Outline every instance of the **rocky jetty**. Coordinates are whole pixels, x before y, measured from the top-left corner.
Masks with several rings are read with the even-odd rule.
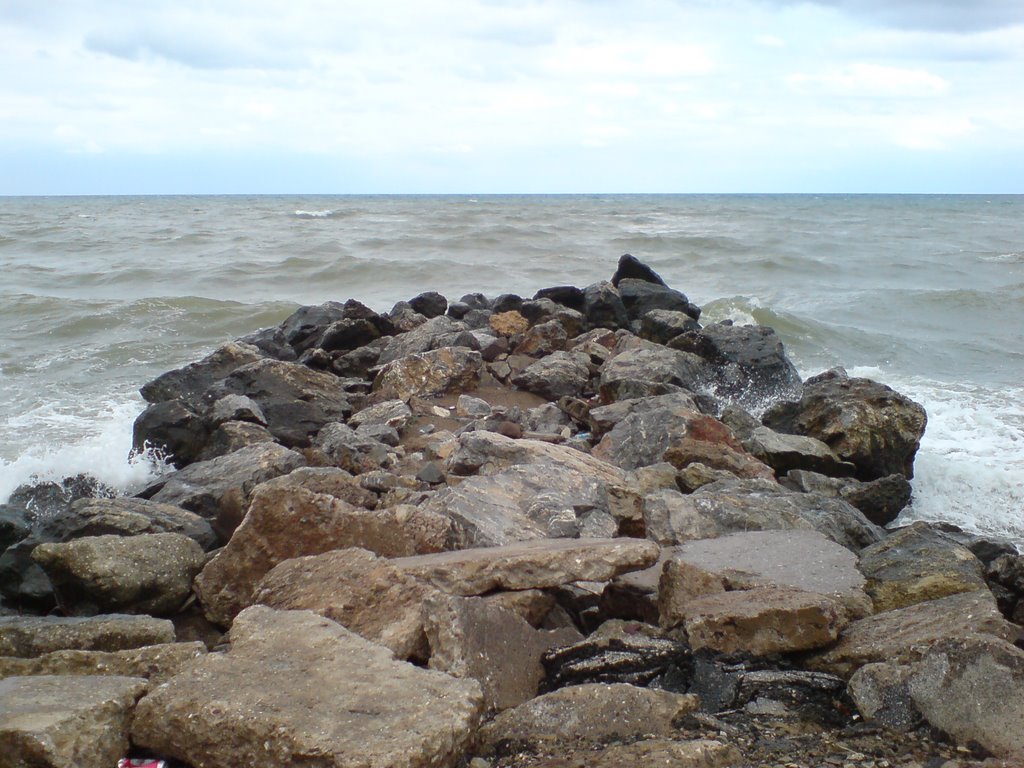
[[[701,310],[648,266],[627,254],[606,283],[540,288],[533,297],[421,294],[381,314],[353,299],[300,308],[277,327],[256,331],[141,387],[148,406],[135,423],[135,449],[160,451],[174,468],[134,498],[117,498],[85,477],[18,491],[0,513],[0,766],[106,766],[125,756],[157,756],[176,766],[471,768],[591,766],[949,768],[1024,764],[1024,560],[1013,545],[923,523],[886,530],[910,499],[914,458],[927,421],[922,407],[883,384],[832,370],[802,381],[772,328],[701,322]]]

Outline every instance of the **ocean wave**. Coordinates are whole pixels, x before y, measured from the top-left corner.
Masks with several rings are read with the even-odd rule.
[[[338,209],[315,209],[311,210],[297,209],[288,214],[292,218],[303,220],[330,219],[345,217],[352,215],[350,211]]]

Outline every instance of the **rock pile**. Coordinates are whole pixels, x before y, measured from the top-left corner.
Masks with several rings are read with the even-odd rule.
[[[25,490],[0,512],[0,765],[111,766],[124,754],[156,754],[195,768],[222,766],[676,766],[835,765],[965,764],[974,757],[1024,757],[1024,650],[1020,649],[1024,563],[1013,546],[921,523],[891,532],[883,529],[909,501],[913,460],[927,421],[922,407],[882,384],[831,370],[802,382],[772,328],[700,322],[701,310],[635,258],[624,255],[609,282],[541,289],[534,297],[421,294],[381,315],[355,300],[300,309],[278,326],[253,333],[141,388],[149,405],[134,424],[137,450],[159,449],[176,467],[135,498],[111,498],[72,483],[48,492],[59,508],[42,515]],[[853,744],[836,764],[830,752],[808,758],[811,737],[820,745]]]

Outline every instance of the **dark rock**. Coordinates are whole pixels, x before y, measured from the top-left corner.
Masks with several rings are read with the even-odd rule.
[[[286,361],[294,361],[298,358],[295,351],[288,341],[285,333],[281,325],[263,329],[236,339],[237,343],[253,346],[269,357]]]
[[[395,331],[399,334],[407,333],[417,328],[427,322],[427,318],[414,310],[408,302],[401,301],[396,303],[387,316]]]
[[[299,357],[297,362],[302,365],[320,371],[326,371],[330,369],[332,365],[332,358],[330,353],[318,347],[313,347],[303,352]]]
[[[523,298],[515,294],[501,294],[491,302],[490,308],[493,313],[497,314],[512,311],[518,311],[523,303]]]
[[[275,442],[272,434],[265,427],[258,424],[242,421],[227,421],[220,425],[209,435],[196,461],[205,461],[229,454],[246,447],[261,443],[270,443]]]
[[[375,324],[366,319],[357,319],[345,318],[331,324],[324,331],[316,342],[317,347],[327,352],[342,351],[350,351],[368,344],[381,336],[381,332]]]
[[[353,474],[358,474],[388,466],[391,462],[392,452],[386,444],[357,432],[345,424],[335,422],[326,425],[318,432],[312,445],[326,454],[335,465]]]
[[[466,305],[472,310],[491,310],[491,303],[483,293],[471,293],[460,297],[459,302]]]
[[[331,371],[340,377],[369,378],[372,370],[378,363],[383,346],[390,339],[378,339],[377,341],[337,356],[332,356]]]
[[[568,408],[564,408],[575,420],[587,424],[595,438],[601,437],[632,415],[657,411],[665,409],[697,412],[699,409],[693,396],[683,390],[669,394],[619,400],[610,404],[593,408],[588,407],[585,402],[567,403]]]
[[[460,321],[471,309],[469,305],[457,300],[456,302],[450,302],[446,314],[450,317]]]
[[[625,469],[632,469],[662,462],[666,449],[691,434],[707,420],[715,420],[688,407],[689,402],[685,395],[667,395],[633,400],[631,412],[606,432],[592,453],[600,458]],[[601,420],[609,414],[606,408],[591,410],[591,418],[603,427],[608,421]],[[722,425],[722,431],[727,432],[727,428]]]
[[[209,426],[203,418],[188,408],[179,400],[169,400],[149,405],[135,420],[133,427],[133,453],[140,453],[150,450],[170,460],[174,466],[181,468],[197,460],[202,453],[209,435]]]
[[[435,462],[426,462],[423,466],[416,474],[416,478],[421,481],[432,485],[436,485],[445,482],[446,477],[440,466]]]
[[[603,282],[590,285],[584,291],[584,304],[583,313],[591,327],[600,327],[612,329],[629,328],[629,318],[621,298],[617,290],[611,283]]]
[[[641,325],[640,330],[640,337],[659,344],[667,344],[674,338],[685,332],[699,330],[699,325],[691,316],[682,311],[657,308],[646,311],[640,318]]]
[[[548,299],[556,303],[583,313],[585,306],[584,291],[578,287],[572,286],[558,286],[541,289],[535,293],[533,300]]]
[[[31,519],[27,510],[22,507],[7,505],[0,505],[0,552],[17,543],[29,535]]]
[[[663,286],[637,279],[623,279],[617,286],[622,302],[631,321],[640,321],[649,311],[664,310],[683,313],[695,321],[700,317],[701,309],[691,303],[683,293]]]
[[[345,307],[337,302],[327,302],[320,305],[300,307],[281,324],[280,328],[287,342],[294,350],[297,356],[313,345],[327,327],[345,316]],[[227,372],[217,377],[222,378]]]
[[[424,322],[413,329],[396,336],[388,341],[378,359],[378,364],[382,365],[413,354],[424,353],[441,346],[440,340],[446,336],[467,330],[466,324],[445,316],[439,316]]]
[[[230,343],[221,347],[202,360],[163,374],[141,388],[140,392],[145,400],[151,404],[171,400],[179,400],[191,410],[201,413],[205,406],[204,396],[209,387],[240,367],[265,359],[263,354],[258,348],[244,344]]]
[[[32,482],[18,486],[10,495],[6,506],[24,509],[32,520],[47,520],[56,518],[66,513],[72,504],[79,499],[100,498],[109,498],[115,496],[115,491],[91,476],[84,474],[80,474],[55,481]]]
[[[391,447],[396,447],[400,445],[401,437],[397,429],[383,424],[369,424],[360,426],[355,433],[360,437],[379,442]]]
[[[813,493],[845,500],[857,508],[874,524],[884,526],[895,520],[911,499],[912,489],[908,480],[902,474],[894,474],[868,482],[859,481],[852,478],[835,478],[804,470],[789,471],[780,481],[784,486],[796,491]]]
[[[842,461],[826,444],[815,438],[799,435],[782,434],[764,426],[758,426],[751,431],[749,435],[741,439],[743,447],[751,454],[771,467],[780,476],[792,470],[806,470],[834,477],[849,477],[855,473],[856,467],[851,463]]]
[[[420,294],[413,298],[409,302],[410,306],[417,312],[430,319],[444,314],[448,308],[448,300],[441,294],[434,291],[428,291]]]
[[[666,286],[664,280],[652,269],[648,266],[629,254],[623,254],[619,259],[616,271],[611,279],[611,283],[617,287],[622,279],[635,279],[662,286]]]
[[[568,352],[558,351],[543,357],[511,378],[512,383],[517,387],[539,395],[549,400],[556,400],[562,397],[579,397],[587,387],[590,375],[588,366],[580,355]]]
[[[473,330],[486,329],[489,324],[489,320],[493,313],[487,309],[472,309],[463,316],[462,320],[469,329]]]

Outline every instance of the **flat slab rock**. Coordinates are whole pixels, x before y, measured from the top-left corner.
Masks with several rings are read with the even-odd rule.
[[[542,539],[503,546],[462,550],[394,559],[392,565],[451,594],[465,596],[481,595],[494,590],[519,590],[553,587],[576,581],[605,581],[621,573],[647,568],[657,560],[660,548],[652,542],[639,539],[616,538],[612,539]]]
[[[515,763],[523,768],[632,768],[642,766],[664,766],[668,768],[739,768],[745,764],[737,747],[711,739],[700,739],[677,741],[666,739],[649,739],[629,744],[615,744],[602,749],[587,749],[573,751],[566,755],[544,757]]]
[[[30,658],[57,651],[68,650],[115,651],[171,642],[175,640],[175,630],[171,621],[144,616],[112,614],[90,617],[0,617],[0,656]]]
[[[70,675],[83,676],[108,675],[148,679],[152,685],[158,684],[175,675],[185,663],[206,653],[207,647],[200,641],[166,643],[116,651],[98,651],[68,650],[56,651],[32,658],[0,657],[0,678],[20,676],[55,675]]]
[[[387,649],[364,640],[334,622],[309,611],[279,611],[257,605],[237,616],[230,634],[231,646],[226,654],[210,654],[142,699],[136,710],[131,736],[134,743],[200,768],[234,765],[256,768],[277,768],[282,765],[337,766],[394,766],[398,768],[447,768],[459,762],[480,720],[484,704],[479,684],[396,661]]]
[[[16,768],[111,768],[128,750],[128,727],[134,705],[145,689],[147,681],[136,678],[112,676],[96,677],[37,676],[33,677],[11,677],[0,681],[0,765]]]

